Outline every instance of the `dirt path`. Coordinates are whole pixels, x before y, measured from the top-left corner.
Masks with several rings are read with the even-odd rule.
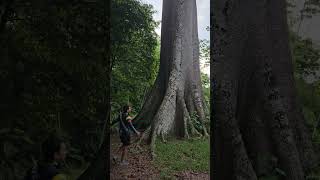
[[[128,159],[129,165],[125,166],[126,165],[120,165],[118,160],[117,162],[112,161],[112,158],[115,154],[121,144],[118,135],[111,135],[110,144],[111,142],[111,152],[110,156],[111,162],[110,176],[111,180],[160,180],[160,172],[161,170],[154,166],[152,163],[148,147],[146,145],[142,145],[140,148],[134,144],[129,147],[128,155]],[[171,179],[186,180],[209,180],[209,174],[186,171],[175,174],[177,175]],[[137,138],[132,137],[132,143]],[[115,155],[120,159],[120,154]]]
[[[158,169],[152,165],[151,157],[150,157],[148,149],[146,146],[140,146],[143,148],[139,148],[134,144],[129,147],[128,155],[128,159],[129,165],[125,166],[121,166],[118,160],[115,164],[112,160],[111,164],[110,174],[111,180],[122,180],[126,179],[130,180],[135,179],[147,180],[160,179],[159,176],[160,173]],[[113,156],[118,149],[121,144],[121,143],[118,136],[116,135],[112,135],[111,138],[111,155],[110,160],[111,158],[111,161]],[[132,143],[135,139],[135,137],[132,137]],[[117,156],[120,160],[120,154],[117,154]]]

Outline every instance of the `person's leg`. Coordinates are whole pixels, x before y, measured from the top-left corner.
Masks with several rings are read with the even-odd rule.
[[[123,146],[121,154],[121,162],[124,162],[124,158],[125,160],[127,146]]]
[[[125,156],[127,160],[128,158],[128,151],[129,147],[131,144],[131,138],[130,134],[128,134],[126,147],[125,148]]]
[[[122,144],[118,149],[114,156],[113,157],[114,162],[116,162],[119,160],[118,156],[119,158],[118,154],[119,156],[121,152],[121,157],[123,153],[123,149],[125,145],[126,139],[125,140],[124,135],[122,131],[119,132],[119,137],[122,143]]]
[[[120,155],[120,152],[121,154],[124,146],[123,143],[118,149],[116,153],[115,153],[113,157],[114,161],[117,161],[119,156],[117,155]]]
[[[122,152],[122,150],[124,146],[123,143],[119,148],[117,152],[118,155],[121,150]]]
[[[128,159],[128,146],[125,146],[124,151],[124,159]]]
[[[122,156],[123,149],[125,145],[126,141],[125,137],[122,131],[118,134],[120,135],[120,139],[122,143],[122,144],[119,148],[117,152],[117,154],[121,153]]]
[[[125,160],[127,156],[128,152],[128,146],[125,146],[123,150],[122,158],[121,163],[121,165],[129,165],[129,162],[126,160]]]
[[[126,135],[123,140],[124,140],[124,142],[122,152],[121,161],[122,165],[128,165],[128,162],[126,161],[125,160],[127,156],[128,147],[130,144],[130,136],[131,135],[127,134]]]
[[[119,156],[118,156],[120,152],[122,149],[123,145],[121,146],[120,146],[116,153],[113,154],[113,158],[112,158],[115,164],[116,162],[117,164],[118,159],[119,161]]]

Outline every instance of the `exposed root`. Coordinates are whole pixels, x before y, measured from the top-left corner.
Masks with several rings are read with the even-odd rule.
[[[202,136],[202,135],[194,126],[192,121],[190,117],[188,119],[189,121],[188,126],[189,124],[191,136],[203,137]]]
[[[139,139],[138,138],[137,144],[140,145],[143,140],[147,140],[149,138],[151,130],[151,126],[150,126],[145,130],[147,131],[144,131]]]
[[[205,137],[209,137],[209,135],[206,129],[205,123],[204,122],[204,117],[202,113],[204,112],[201,110],[199,110],[199,107],[196,107],[199,117],[199,121],[203,129],[203,136]],[[203,112],[198,112],[201,111]]]
[[[168,127],[164,128],[163,126],[166,121],[164,118],[166,116],[162,115],[168,111],[172,111],[166,106],[163,105],[168,105],[168,103],[172,106],[176,105],[174,102],[173,104],[169,101],[170,100],[165,98],[162,104],[162,106],[154,118],[155,123],[146,130],[141,137],[138,142],[139,144],[144,140],[149,138],[150,142],[150,149],[151,159],[155,159],[156,155],[155,150],[156,143],[156,139],[159,135],[161,139],[165,144],[167,142],[165,138],[168,128]],[[185,138],[189,138],[195,135],[197,139],[210,137],[209,136],[207,132],[203,123],[203,121],[199,121],[202,123],[203,129],[204,129],[203,134],[201,133],[195,128],[191,118],[184,99],[182,97],[182,103],[184,111],[184,118],[183,116],[185,132]],[[190,128],[190,132],[189,134],[189,130]]]
[[[162,132],[161,134],[161,139],[163,143],[164,143],[168,142],[165,140],[165,136]]]
[[[199,118],[199,121],[203,129],[202,135],[204,136],[202,137],[208,138],[210,136],[206,129],[206,127],[204,123],[203,119]]]
[[[184,120],[184,124],[185,134],[185,138],[189,139],[190,137],[188,130],[188,124],[190,117],[190,115],[187,109],[185,100],[183,98],[182,101],[183,101],[182,103],[184,111],[184,118],[183,116]]]
[[[154,160],[156,156],[155,152],[156,138],[157,136],[155,132],[157,131],[153,131],[150,135],[151,135],[150,139],[151,138],[150,148],[151,156],[152,160]]]
[[[209,138],[210,135],[208,134],[206,130],[205,130],[204,135],[205,138]],[[205,129],[205,127],[203,128]],[[203,126],[204,126],[204,125],[203,124]]]
[[[198,92],[198,88],[195,88],[198,86],[194,85],[193,88],[194,88],[193,93],[193,98],[197,114],[198,114],[199,120],[203,129],[203,134],[205,137],[209,137],[209,135],[206,129],[204,121],[205,121],[205,113],[203,107],[204,109],[203,104],[203,100],[200,94],[200,92]]]
[[[184,126],[185,131],[184,138],[189,139],[190,139],[190,136],[188,130],[188,119],[186,116],[184,119],[184,124],[185,128]]]

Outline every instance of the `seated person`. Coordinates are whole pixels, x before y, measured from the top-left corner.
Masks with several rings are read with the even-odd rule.
[[[66,144],[61,138],[54,136],[50,136],[42,145],[43,161],[38,165],[30,170],[29,171],[25,179],[26,180],[67,180],[67,176],[63,174],[61,170],[61,165],[64,161],[66,157],[67,151]]]

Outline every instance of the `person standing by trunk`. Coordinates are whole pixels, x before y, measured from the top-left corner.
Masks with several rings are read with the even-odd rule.
[[[119,148],[118,153],[121,152],[121,165],[128,165],[129,163],[125,159],[127,155],[128,147],[131,143],[131,134],[134,133],[139,136],[140,136],[140,132],[136,130],[132,123],[132,119],[133,119],[129,114],[132,110],[132,109],[131,105],[127,105],[129,104],[123,106],[118,118],[119,124],[119,133],[120,139],[122,143],[121,147]]]

